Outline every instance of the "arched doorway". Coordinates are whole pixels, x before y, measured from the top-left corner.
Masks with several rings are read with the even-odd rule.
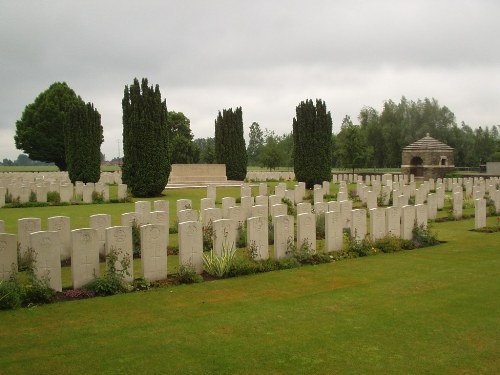
[[[422,158],[416,156],[411,159],[410,164],[410,174],[412,174],[416,177],[423,177],[423,162]]]

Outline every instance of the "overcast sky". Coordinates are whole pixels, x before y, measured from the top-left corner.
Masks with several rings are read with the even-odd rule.
[[[132,83],[134,77],[147,77],[151,84],[158,84],[170,110],[183,112],[191,121],[191,128],[196,138],[213,136],[216,113],[225,108],[242,106],[246,138],[252,122],[281,134],[290,132],[296,107],[301,100],[322,98],[333,115],[334,133],[338,133],[343,116],[350,115],[354,122],[363,106],[370,106],[380,111],[384,101],[391,99],[398,102],[403,95],[412,100],[434,97],[456,114],[458,124],[463,121],[473,128],[500,124],[500,0],[328,1],[242,1],[190,0],[168,1],[68,1],[41,1],[1,0],[0,5],[0,158],[15,159],[20,152],[14,144],[15,123],[27,105],[54,82],[64,81],[87,102],[92,101],[101,114],[105,140],[101,148],[108,160],[118,155],[118,143],[122,138],[121,108],[124,86]]]

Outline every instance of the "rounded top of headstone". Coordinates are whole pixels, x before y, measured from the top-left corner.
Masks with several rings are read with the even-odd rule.
[[[430,133],[426,133],[426,136],[415,142],[403,148],[403,150],[453,150],[453,148],[441,142],[430,136]]]

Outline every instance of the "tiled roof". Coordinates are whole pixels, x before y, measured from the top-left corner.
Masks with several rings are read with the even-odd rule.
[[[453,150],[453,148],[433,138],[427,132],[427,135],[419,140],[403,148],[403,150]]]

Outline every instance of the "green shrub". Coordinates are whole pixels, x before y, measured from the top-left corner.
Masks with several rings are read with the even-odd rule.
[[[213,227],[212,220],[209,220],[208,224],[207,225],[202,227],[202,235],[203,247],[203,251],[210,251],[213,247]]]
[[[351,237],[348,242],[348,247],[347,251],[353,255],[360,257],[372,255],[376,253],[377,251],[370,241],[368,239],[358,240],[355,239]]]
[[[292,257],[286,257],[279,260],[278,261],[278,269],[289,269],[301,267],[299,262],[296,258]]]
[[[18,242],[17,247],[18,269],[20,272],[23,271],[33,271],[35,265],[35,261],[36,255],[34,251],[31,247],[28,247],[25,253],[21,255],[20,249],[20,245]]]
[[[50,286],[50,279],[47,277],[37,278],[35,274],[32,270],[28,270],[26,273],[27,284],[22,286],[21,292],[22,304],[24,306],[29,306],[41,304],[51,303],[56,294],[56,293]]]
[[[140,227],[136,219],[135,221],[135,218],[132,222],[132,238],[133,254],[133,258],[140,258],[141,256],[141,242]]]
[[[126,275],[130,276],[128,270],[131,261],[128,256],[123,256],[119,261],[119,255],[122,253],[111,247],[110,253],[106,255],[106,260],[107,268],[103,277],[97,277],[93,280],[84,286],[84,289],[94,293],[97,296],[104,296],[117,294],[129,291],[129,288],[125,280]],[[117,263],[120,263],[121,269],[116,268]]]
[[[233,277],[245,275],[254,274],[260,272],[260,268],[258,263],[250,259],[241,257],[236,257],[232,262],[227,275],[229,277]]]
[[[320,214],[316,216],[316,238],[317,240],[321,240],[325,239],[325,213],[320,213]]]
[[[374,242],[373,247],[384,253],[388,253],[397,252],[404,250],[409,250],[415,247],[412,240],[406,240],[393,236],[386,236],[380,239],[379,239]]]
[[[282,202],[287,205],[287,214],[290,215],[295,216],[296,214],[296,209],[293,202],[289,199],[285,198],[282,198]]]
[[[21,305],[21,289],[18,281],[16,277],[11,276],[10,280],[0,280],[0,310],[15,309],[19,308]]]
[[[412,234],[413,234],[412,240],[416,248],[431,246],[439,244],[435,233],[431,232],[430,228],[424,228],[424,225],[414,226]]]
[[[54,191],[51,191],[47,192],[47,202],[54,203],[61,203],[60,196],[59,192]]]
[[[203,278],[199,275],[196,272],[193,266],[189,265],[180,265],[179,268],[177,276],[177,282],[181,284],[186,284],[199,283],[203,281]]]
[[[35,192],[31,191],[30,194],[29,198],[29,202],[35,202],[37,201],[37,197]]]
[[[236,246],[238,248],[244,248],[246,247],[247,237],[247,231],[246,226],[244,223],[240,223],[237,230],[238,230],[238,240]]]
[[[151,283],[146,279],[142,278],[138,278],[138,279],[133,280],[132,285],[132,289],[135,291],[142,291],[147,290],[151,288]]]
[[[92,203],[95,204],[100,204],[104,203],[104,194],[96,191],[93,191],[92,194]]]
[[[227,276],[228,273],[235,258],[235,252],[234,247],[230,248],[223,246],[222,250],[221,255],[217,255],[212,249],[208,254],[204,254],[203,257],[204,269],[209,275],[221,278]]]

